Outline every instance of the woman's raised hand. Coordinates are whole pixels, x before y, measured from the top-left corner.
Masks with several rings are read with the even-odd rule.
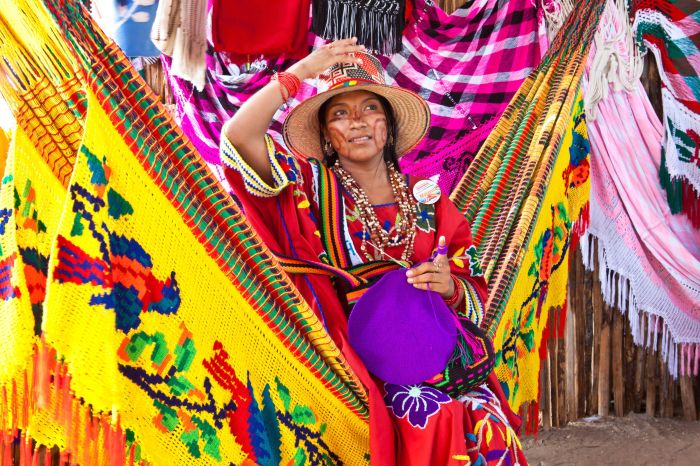
[[[445,236],[440,236],[438,246],[438,251],[433,261],[427,261],[407,271],[407,281],[412,284],[416,288],[424,290],[429,289],[438,293],[444,298],[448,298],[453,296],[455,290],[453,281],[451,275],[449,261],[447,257],[447,248],[445,242]]]
[[[365,46],[357,44],[357,37],[352,38],[337,40],[316,49],[307,56],[290,67],[288,71],[293,73],[302,80],[316,77],[332,66],[338,63],[359,63],[359,58],[350,54],[365,51]]]

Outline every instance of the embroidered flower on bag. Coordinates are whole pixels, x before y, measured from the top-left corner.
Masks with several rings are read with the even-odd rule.
[[[451,398],[446,394],[434,388],[423,385],[397,385],[385,383],[385,394],[384,399],[385,403],[393,412],[399,418],[406,418],[411,425],[422,429],[426,427],[429,418],[440,410],[440,405],[450,402]]]

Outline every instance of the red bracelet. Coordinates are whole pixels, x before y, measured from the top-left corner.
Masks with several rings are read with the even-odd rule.
[[[285,103],[292,97],[296,95],[299,90],[301,86],[301,82],[299,78],[292,73],[284,72],[280,72],[273,75],[272,80],[278,81],[282,98]]]
[[[460,285],[457,280],[457,278],[453,275],[451,275],[452,280],[454,285],[454,290],[453,295],[446,299],[444,299],[445,303],[446,304],[451,307],[458,303],[459,302],[460,294],[460,289],[461,289]]]

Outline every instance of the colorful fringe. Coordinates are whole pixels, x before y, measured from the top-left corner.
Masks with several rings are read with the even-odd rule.
[[[488,0],[463,6],[448,16],[433,2],[417,0],[409,26],[405,29],[403,52],[382,58],[388,80],[422,95],[429,103],[432,115],[431,130],[422,144],[401,160],[403,171],[426,178],[438,176],[443,191],[451,192],[525,78],[538,63],[546,46],[546,37],[540,27],[535,3],[530,0]],[[290,61],[259,61],[240,67],[232,65],[223,54],[208,54],[207,59],[207,82],[203,92],[197,92],[189,82],[170,76],[183,129],[209,163],[218,164],[219,135],[223,124],[247,98],[267,83],[274,72],[292,65]],[[289,110],[279,109],[269,133],[281,144],[281,126]],[[306,81],[297,97],[289,102],[290,108],[316,92],[312,81]],[[166,71],[170,61],[165,58]]]
[[[0,6],[0,50],[5,60],[0,65],[10,80],[0,82],[0,89],[18,118],[0,195],[0,260],[4,261],[0,324],[3,335],[10,335],[0,350],[0,429],[3,435],[3,462],[11,463],[12,445],[20,435],[20,456],[27,464],[37,456],[34,445],[59,446],[62,461],[86,464],[127,464],[153,462],[165,464],[365,464],[369,461],[366,395],[312,311],[303,302],[233,203],[118,48],[100,33],[79,1],[46,1],[51,13],[37,0],[1,1]]]
[[[582,103],[578,94],[587,54],[604,5],[603,0],[590,0],[579,4],[553,42],[542,63],[525,81],[451,197],[471,223],[473,236],[482,258],[482,266],[489,286],[488,309],[482,325],[494,339],[495,348],[500,357],[497,371],[513,408],[517,410],[524,401],[537,400],[540,362],[539,355],[540,344],[549,309],[555,306],[565,306],[568,263],[568,250],[585,229],[587,207],[588,151]]]
[[[640,45],[649,49],[655,57],[663,86],[662,92],[665,126],[664,159],[659,173],[673,213],[685,213],[696,228],[700,228],[700,11],[696,0],[634,0],[634,25]]]

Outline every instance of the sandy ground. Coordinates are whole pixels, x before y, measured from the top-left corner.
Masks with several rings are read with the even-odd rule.
[[[661,465],[700,466],[700,422],[691,422],[674,419],[658,419],[639,414],[631,414],[623,418],[589,418],[571,423],[567,427],[540,432],[536,438],[524,437],[522,441],[526,456],[532,466],[575,465]]]

